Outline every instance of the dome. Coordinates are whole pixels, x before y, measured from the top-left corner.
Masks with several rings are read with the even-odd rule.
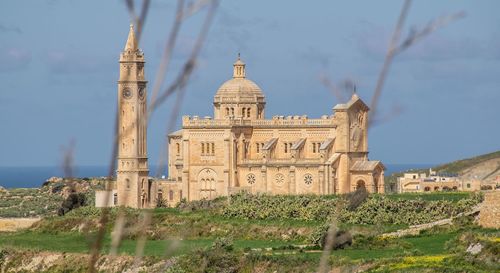
[[[220,86],[215,96],[218,97],[232,97],[236,96],[243,97],[256,97],[254,96],[262,97],[264,96],[262,91],[260,87],[256,83],[246,78],[245,63],[241,60],[238,54],[238,59],[233,65],[233,78],[227,81]]]
[[[227,81],[220,86],[215,96],[225,96],[227,95],[232,96],[236,95],[243,96],[247,95],[248,96],[263,96],[263,93],[260,87],[254,82],[248,79],[244,78],[234,78]]]

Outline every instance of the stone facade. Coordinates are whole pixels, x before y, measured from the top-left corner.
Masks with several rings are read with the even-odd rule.
[[[325,115],[318,119],[311,119],[306,116],[275,116],[271,119],[265,119],[265,96],[257,84],[247,78],[245,64],[239,57],[233,66],[233,78],[225,82],[215,94],[213,103],[214,117],[183,116],[182,129],[173,133],[168,136],[168,179],[156,181],[155,188],[169,203],[174,204],[183,198],[190,200],[209,199],[243,190],[253,193],[288,194],[326,194],[347,193],[353,191],[358,187],[364,187],[370,192],[384,193],[384,166],[378,161],[368,161],[367,127],[368,107],[355,93],[346,104],[336,105],[330,115]]]
[[[118,85],[119,126],[117,184],[117,205],[136,207],[153,207],[160,198],[173,205],[184,198],[188,200],[210,199],[244,190],[253,193],[286,194],[328,194],[347,193],[364,186],[369,192],[384,193],[384,167],[381,161],[368,161],[368,146],[367,131],[368,107],[355,93],[347,103],[335,105],[331,113],[318,119],[311,119],[306,116],[275,116],[271,119],[265,119],[265,96],[258,85],[246,77],[246,65],[239,57],[233,66],[233,77],[221,85],[214,97],[214,117],[183,116],[182,129],[168,135],[168,179],[148,179],[146,132],[147,126],[146,84],[144,72],[144,55],[137,46],[132,25],[126,46],[120,57],[120,78]]]
[[[135,207],[149,207],[152,182],[149,178],[149,173],[147,155],[147,98],[146,83],[144,72],[144,65],[145,61],[143,52],[138,47],[134,32],[133,26],[131,24],[129,34],[124,51],[120,54],[120,72],[118,84],[118,133],[117,148],[118,152],[117,165],[117,205]]]

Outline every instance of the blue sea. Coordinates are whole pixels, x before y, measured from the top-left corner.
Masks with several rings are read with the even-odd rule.
[[[7,188],[26,188],[39,187],[49,178],[54,176],[61,177],[65,175],[62,168],[58,166],[52,167],[0,167],[0,186]],[[107,176],[110,168],[106,166],[80,166],[74,168],[73,172],[74,172],[73,176],[82,178],[85,177],[100,177]],[[428,168],[434,166],[431,164],[386,164],[387,169],[384,175],[388,176],[395,172],[399,172],[411,169],[420,168]],[[151,173],[155,172],[157,168],[151,168]]]

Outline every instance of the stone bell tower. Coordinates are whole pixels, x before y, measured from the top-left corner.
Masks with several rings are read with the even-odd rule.
[[[150,206],[150,200],[151,184],[148,179],[149,173],[147,158],[147,95],[146,86],[147,82],[144,76],[144,54],[138,47],[134,31],[133,25],[130,25],[130,30],[124,50],[120,55],[120,72],[118,84],[118,131],[117,182],[117,205],[138,208],[145,208]]]

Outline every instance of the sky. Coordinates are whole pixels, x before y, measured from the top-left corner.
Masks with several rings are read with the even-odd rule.
[[[118,57],[125,44],[131,20],[124,1],[74,0],[2,0],[0,8],[0,166],[53,166],[62,163],[63,151],[75,141],[75,165],[106,165],[111,161],[113,125],[117,99]],[[356,83],[357,94],[368,104],[372,97],[388,43],[404,1],[310,1],[222,0],[219,6],[193,75],[187,87],[180,115],[213,116],[212,99],[219,86],[232,76],[232,65],[239,52],[246,63],[247,76],[262,88],[266,96],[266,117],[270,118],[275,115],[307,115],[312,119],[331,113],[335,104],[342,103],[320,79],[325,77],[337,84],[350,80]],[[461,11],[467,16],[440,28],[397,56],[391,66],[380,100],[378,121],[369,131],[370,158],[390,164],[428,164],[441,163],[500,150],[500,30],[500,1],[474,1],[445,0],[441,1],[413,1],[401,36],[406,38],[412,29],[421,29],[434,19]],[[140,45],[146,56],[146,75],[151,89],[176,8],[174,0],[152,0]],[[164,153],[167,128],[174,102],[171,98],[151,117],[148,135],[148,151],[151,164],[157,164]],[[167,85],[181,68],[194,44],[206,11],[202,11],[186,21],[182,26],[167,77]],[[180,127],[180,116],[175,127]]]

